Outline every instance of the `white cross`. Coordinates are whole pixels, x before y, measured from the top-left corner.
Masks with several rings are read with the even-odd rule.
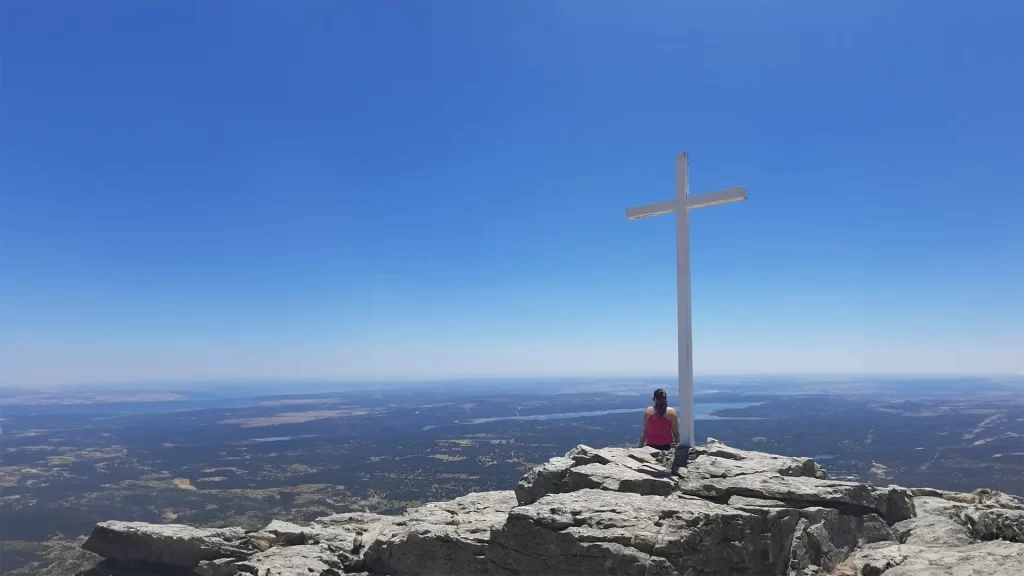
[[[673,200],[627,209],[627,219],[638,219],[675,212],[676,217],[677,268],[678,344],[680,445],[694,446],[694,426],[692,334],[690,281],[689,232],[689,209],[728,203],[747,199],[746,187],[733,188],[696,196],[690,196],[688,178],[689,159],[687,153],[680,153],[676,159],[676,198]]]

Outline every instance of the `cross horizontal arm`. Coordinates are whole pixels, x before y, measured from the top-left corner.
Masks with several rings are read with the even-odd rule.
[[[638,219],[665,214],[674,212],[676,210],[677,200],[671,200],[627,209],[627,219]]]
[[[705,194],[685,196],[685,204],[688,209],[698,208],[739,201],[747,199],[747,191],[745,187],[738,187]]]

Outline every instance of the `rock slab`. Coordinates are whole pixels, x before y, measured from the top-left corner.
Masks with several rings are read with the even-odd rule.
[[[144,562],[193,569],[202,561],[231,557],[245,558],[249,553],[231,543],[244,538],[244,531],[240,528],[216,529],[212,530],[195,528],[177,524],[156,525],[147,523],[110,521],[98,524],[81,548],[107,558],[113,558],[126,562]]]

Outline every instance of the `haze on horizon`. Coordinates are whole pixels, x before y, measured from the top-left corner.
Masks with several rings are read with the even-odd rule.
[[[422,3],[395,12],[375,2],[337,3],[10,3],[0,27],[0,386],[37,387],[118,382],[307,379],[417,379],[550,376],[673,376],[676,370],[674,219],[627,222],[625,208],[672,198],[675,153],[690,152],[693,194],[745,184],[751,199],[691,216],[695,373],[705,374],[1024,374],[1024,59],[1021,3],[884,3],[745,5],[650,3],[641,10],[610,4]]]

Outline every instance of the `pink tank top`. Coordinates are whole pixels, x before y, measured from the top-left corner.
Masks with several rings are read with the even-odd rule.
[[[659,446],[667,445],[672,443],[671,422],[667,417],[663,417],[656,413],[648,418],[648,429],[647,444]]]

